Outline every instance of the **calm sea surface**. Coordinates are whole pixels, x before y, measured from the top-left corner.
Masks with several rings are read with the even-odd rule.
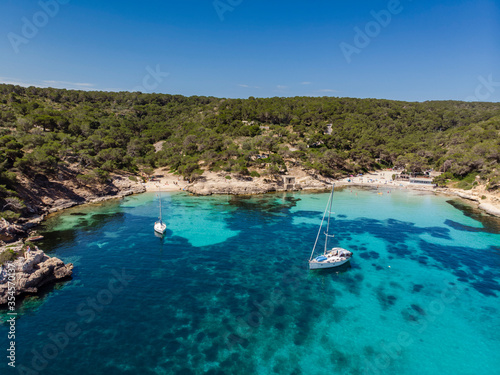
[[[456,200],[416,192],[344,189],[334,193],[334,244],[354,251],[350,265],[331,271],[308,271],[307,264],[329,193],[274,194],[250,197],[193,197],[182,193],[162,194],[164,218],[168,229],[164,238],[155,237],[152,229],[159,208],[156,194],[145,194],[103,204],[72,208],[47,220],[43,227],[44,241],[39,245],[50,254],[75,265],[73,279],[45,289],[41,296],[27,298],[19,305],[16,326],[16,370],[7,366],[7,324],[0,325],[1,374],[301,374],[494,375],[500,372],[500,222]]]

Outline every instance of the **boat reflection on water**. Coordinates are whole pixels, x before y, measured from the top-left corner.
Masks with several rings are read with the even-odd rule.
[[[331,268],[327,268],[319,269],[315,270],[315,272],[311,273],[311,277],[322,277],[330,275],[339,275],[345,273],[351,269],[352,268],[353,268],[350,262],[349,262],[342,264],[342,265]]]
[[[339,266],[331,268],[319,269],[315,270],[315,272],[309,272],[308,277],[309,281],[317,285],[318,290],[320,290],[324,293],[331,294],[333,290],[344,287],[349,284],[353,281],[351,277],[351,269],[356,267],[352,267],[351,263],[348,262]]]

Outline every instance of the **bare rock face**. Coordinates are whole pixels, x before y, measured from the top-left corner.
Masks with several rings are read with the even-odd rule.
[[[287,190],[283,184],[280,184],[275,181],[267,181],[264,179],[251,179],[246,181],[231,179],[229,181],[223,178],[214,179],[209,181],[197,181],[187,186],[185,190],[197,195],[227,194],[232,195],[253,195],[279,191],[285,191]],[[323,181],[307,176],[296,181],[291,190],[321,190],[332,186]]]
[[[201,184],[196,184],[188,186],[186,190],[194,194],[201,195],[223,194],[238,195],[244,195],[263,194],[272,191],[276,191],[276,187],[273,183],[266,186],[260,186],[256,184],[247,183],[231,184],[219,184],[203,183]]]
[[[470,194],[463,192],[458,192],[457,195],[462,198],[465,199],[469,200],[476,201],[476,202],[480,200],[479,196],[471,194]]]
[[[146,190],[143,184],[138,181],[129,180],[131,179],[126,176],[115,176],[112,183],[118,190],[117,196],[123,196],[140,193],[145,192]]]
[[[500,208],[492,204],[487,203],[483,203],[479,205],[479,208],[483,210],[492,215],[500,217]]]
[[[64,264],[60,259],[53,257],[49,257],[41,250],[38,249],[30,252],[27,259],[22,257],[14,261],[13,264],[15,271],[15,295],[27,293],[37,293],[39,288],[46,284],[72,275],[73,263]],[[7,303],[8,291],[8,277],[7,266],[4,265],[0,273],[0,305]]]
[[[14,241],[17,237],[18,236],[24,234],[24,230],[23,229],[20,225],[14,224],[9,223],[6,219],[2,218],[0,221],[0,240],[5,242],[9,242]]]

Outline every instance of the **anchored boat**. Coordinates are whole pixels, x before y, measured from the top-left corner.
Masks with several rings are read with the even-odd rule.
[[[158,233],[163,235],[166,230],[166,225],[162,220],[162,216],[161,195],[160,190],[158,194],[159,202],[159,220],[155,222],[154,227],[154,231]]]
[[[334,247],[330,250],[328,250],[328,239],[334,237],[334,234],[330,235],[329,233],[334,191],[334,183],[332,189],[323,217],[316,239],[309,261],[309,269],[321,269],[337,267],[348,262],[352,256],[352,252],[340,247]],[[328,214],[327,224],[325,233],[324,253],[315,257],[315,252],[323,225],[327,212]]]

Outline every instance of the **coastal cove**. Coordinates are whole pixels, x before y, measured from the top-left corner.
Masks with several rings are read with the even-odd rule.
[[[500,92],[498,27],[500,1],[418,1],[344,2],[267,2],[219,0],[197,4],[188,1],[166,2],[40,0],[0,2],[4,40],[0,87],[0,354],[1,375],[500,375]]]
[[[334,182],[337,187],[356,188],[363,187],[380,189],[380,191],[398,189],[432,192],[436,194],[457,197],[476,203],[478,208],[492,215],[500,217],[500,194],[496,192],[488,192],[482,187],[477,187],[471,190],[466,190],[454,188],[437,188],[432,185],[426,185],[411,184],[406,181],[393,181],[392,176],[395,172],[391,170],[370,171],[359,177],[346,177],[342,179],[335,179],[325,178],[299,168],[292,168],[287,175],[282,176],[283,180],[291,176],[296,182],[290,190],[295,191],[323,191],[329,189]],[[145,190],[150,192],[165,191],[173,192],[178,191],[187,191],[197,195],[228,195],[255,195],[273,192],[288,192],[283,183],[270,182],[264,178],[255,178],[239,179],[229,174],[214,173],[205,171],[200,179],[190,183],[183,180],[177,175],[167,172],[164,168],[159,168],[153,174],[154,178],[144,184]]]
[[[159,205],[153,192],[71,208],[51,215],[41,224],[40,231],[46,238],[38,245],[49,255],[74,265],[72,280],[55,285],[40,296],[28,297],[18,306],[17,333],[17,364],[44,374],[138,373],[149,374],[169,373],[342,374],[493,374],[500,367],[499,312],[500,282],[500,219],[487,215],[460,199],[436,195],[425,191],[344,187],[335,191],[334,242],[354,252],[350,265],[331,272],[308,272],[307,261],[326,202],[328,192],[285,192],[248,196],[195,196],[179,191],[162,193],[166,237],[157,238],[152,229]],[[53,337],[63,337],[69,324],[75,329],[52,359]],[[0,326],[0,337],[6,337],[7,325]]]

